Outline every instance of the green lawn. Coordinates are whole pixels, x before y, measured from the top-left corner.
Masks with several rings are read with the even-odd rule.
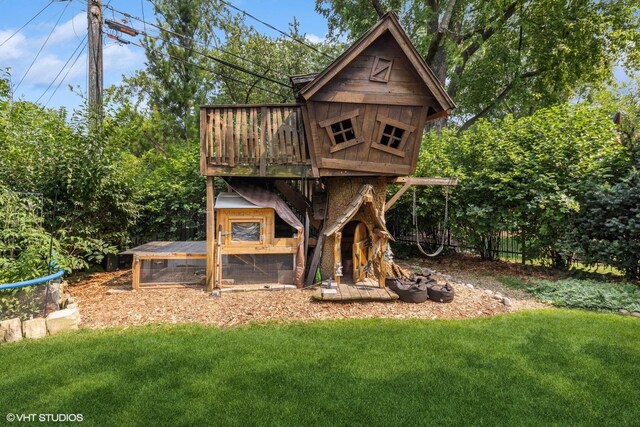
[[[195,325],[142,327],[125,330],[89,331],[0,347],[0,419],[4,420],[7,413],[82,413],[85,425],[345,425],[544,425],[639,425],[640,419],[640,318],[566,310],[547,310],[465,321],[371,320],[327,321],[308,324],[265,325],[228,329],[207,328]]]

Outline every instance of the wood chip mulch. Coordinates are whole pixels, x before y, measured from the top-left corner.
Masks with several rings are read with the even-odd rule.
[[[348,303],[314,302],[311,298],[313,290],[260,291],[225,293],[219,298],[213,298],[200,287],[181,287],[175,288],[131,290],[131,273],[119,271],[108,273],[96,273],[85,276],[67,286],[66,291],[74,297],[79,306],[82,321],[81,326],[87,328],[123,327],[153,323],[178,323],[191,322],[221,326],[235,326],[256,322],[279,321],[307,321],[324,319],[371,318],[388,318],[457,319],[492,316],[524,309],[538,308],[543,306],[530,301],[512,300],[512,306],[508,307],[485,292],[454,283],[455,297],[453,303],[443,304],[430,301],[420,304],[412,304],[401,302],[370,302]]]

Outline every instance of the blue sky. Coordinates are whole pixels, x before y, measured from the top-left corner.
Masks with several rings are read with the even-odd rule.
[[[10,66],[15,99],[37,101],[50,107],[65,106],[69,108],[77,107],[82,101],[82,94],[86,94],[87,66],[86,49],[80,54],[83,45],[82,40],[86,33],[86,0],[54,1],[32,22],[6,43],[6,39],[48,4],[50,0],[0,0],[0,45],[0,70]],[[327,33],[326,19],[315,13],[315,0],[228,0],[233,4],[280,29],[287,31],[289,22],[295,17],[299,22],[301,31],[312,41],[320,41]],[[131,45],[122,46],[105,37],[104,58],[104,82],[106,87],[121,81],[123,75],[131,75],[138,69],[143,68],[145,59],[142,49]],[[144,14],[147,21],[154,22],[153,9],[148,0],[102,0],[119,10],[141,18]],[[263,25],[248,18],[247,22],[263,33],[274,36],[279,35]],[[622,68],[616,68],[615,74],[618,81],[629,80]],[[108,19],[121,18],[105,8],[104,16]],[[50,37],[35,62],[34,58],[50,33]],[[140,23],[134,20],[133,26],[140,28]],[[25,75],[26,71],[33,61],[32,69]],[[68,89],[69,84],[75,88],[73,92]],[[71,61],[63,68],[69,57]],[[76,57],[71,55],[77,49]]]
[[[69,108],[77,107],[82,101],[80,93],[86,95],[87,65],[86,50],[79,54],[83,46],[82,40],[86,33],[87,24],[86,11],[86,0],[60,1],[56,0],[25,28],[0,47],[0,69],[10,67],[15,99],[37,101],[50,107],[65,106]],[[313,41],[321,40],[327,32],[326,20],[316,13],[314,0],[229,0],[236,6],[284,31],[288,31],[288,23],[295,18],[299,21],[301,30]],[[104,56],[104,87],[120,82],[123,75],[131,75],[137,69],[143,68],[145,59],[143,50],[135,46],[122,46],[105,37]],[[0,44],[48,4],[50,0],[0,0]],[[111,0],[110,4],[116,9],[141,18],[144,13],[147,21],[154,22],[152,5],[146,0]],[[250,19],[246,23],[253,25],[259,31],[275,37],[277,33]],[[111,10],[104,9],[105,19],[114,19]],[[73,58],[55,81],[53,81],[69,58]],[[49,39],[34,63],[33,60],[49,35]],[[53,92],[66,74],[65,79],[52,97]],[[25,75],[26,70],[33,61],[32,69]],[[67,85],[72,85],[75,89],[71,92]],[[46,91],[52,80],[54,85]],[[134,21],[133,26],[138,27],[139,23]],[[121,15],[114,15],[118,20]],[[76,55],[71,55],[77,48]],[[106,4],[110,0],[102,0]]]

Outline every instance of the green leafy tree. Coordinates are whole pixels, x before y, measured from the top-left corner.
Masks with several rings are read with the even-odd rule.
[[[616,137],[615,129],[610,117],[589,106],[581,105],[562,105],[540,110],[531,116],[516,120],[511,116],[492,122],[483,120],[461,135],[450,129],[443,132],[439,138],[433,133],[429,134],[418,165],[418,174],[427,176],[454,175],[460,179],[460,184],[453,190],[454,232],[475,247],[483,257],[492,258],[491,247],[501,230],[520,237],[526,244],[523,248],[528,259],[541,258],[550,259],[556,267],[563,267],[573,255],[574,249],[569,236],[574,226],[574,221],[589,190],[611,179],[613,166],[624,153]],[[446,162],[432,161],[439,157],[449,158]]]
[[[13,192],[38,193],[44,197],[44,210],[47,214],[44,229],[58,238],[68,254],[90,261],[98,261],[107,253],[115,252],[117,247],[125,244],[138,213],[134,181],[137,161],[133,156],[119,149],[124,143],[113,138],[126,136],[119,122],[109,115],[105,116],[104,126],[99,129],[88,129],[86,115],[79,113],[69,116],[65,110],[48,110],[32,103],[21,101],[12,102],[6,97],[0,99],[0,171],[0,184]],[[50,217],[55,208],[56,218]]]
[[[612,168],[612,176],[608,181],[591,189],[588,193],[577,220],[573,237],[586,263],[605,263],[616,267],[624,272],[629,279],[640,279],[640,114],[640,78],[636,76],[630,83],[601,91],[594,97],[594,101],[611,111],[617,111],[619,141],[625,153]]]
[[[483,117],[501,116],[510,113],[517,117],[529,114],[537,109],[569,100],[587,85],[597,87],[612,79],[613,65],[623,62],[628,69],[637,69],[640,64],[640,6],[636,0],[500,0],[494,1],[472,0],[317,0],[316,9],[327,18],[331,35],[334,39],[346,35],[352,39],[365,32],[387,10],[395,10],[416,47],[457,104],[456,117],[463,130]]]
[[[157,35],[152,35],[149,31],[143,39],[143,44],[147,58],[147,68],[126,79],[129,93],[134,94],[146,100],[152,113],[158,115],[162,118],[155,123],[161,131],[164,145],[172,142],[196,140],[198,132],[197,109],[211,99],[216,87],[216,77],[210,72],[213,62],[208,55],[217,41],[218,29],[231,23],[231,18],[219,1],[195,0],[177,2],[168,0],[160,0],[153,3],[159,29]]]

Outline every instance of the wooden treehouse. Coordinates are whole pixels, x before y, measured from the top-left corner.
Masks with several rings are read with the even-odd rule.
[[[415,171],[425,122],[449,115],[454,103],[413,46],[393,13],[389,13],[320,73],[290,77],[297,104],[215,105],[203,106],[200,113],[201,173],[207,177],[207,285],[210,290],[225,280],[239,281],[254,266],[272,265],[265,256],[272,256],[275,264],[283,253],[294,257],[284,263],[279,278],[299,286],[312,282],[319,267],[322,278],[346,282],[373,281],[383,288],[387,269],[385,256],[390,235],[385,226],[384,212],[398,199],[385,200],[387,184],[404,183],[403,192],[412,184],[444,182],[406,178]],[[222,177],[236,194],[235,202],[244,208],[229,208],[215,200],[213,177]],[[231,264],[244,267],[234,273]],[[243,259],[230,259],[235,255],[242,255]],[[282,234],[276,235],[278,223]]]

